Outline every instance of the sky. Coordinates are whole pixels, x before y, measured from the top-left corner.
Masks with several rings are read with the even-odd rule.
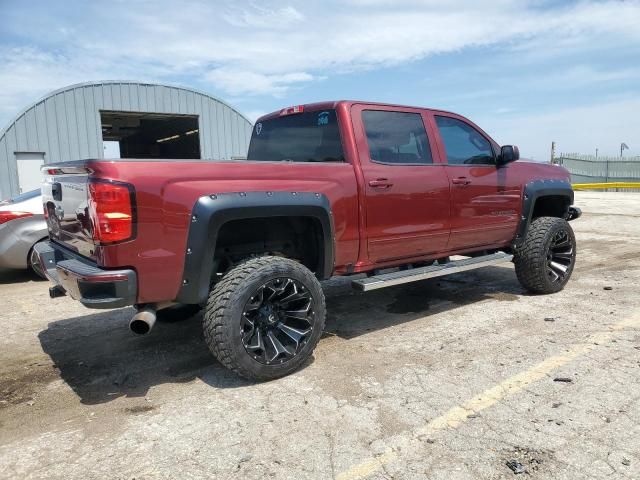
[[[395,103],[451,110],[471,118],[501,144],[518,144],[522,156],[547,162],[552,140],[560,151],[619,156],[621,141],[630,147],[625,156],[640,155],[640,0],[608,1],[486,0],[481,1],[443,0],[204,1],[132,0],[88,1],[0,0],[0,129],[11,121],[20,111],[51,91],[70,84],[99,80],[130,80],[175,84],[199,89],[227,101],[253,121],[260,115],[286,106],[325,100],[351,99]]]

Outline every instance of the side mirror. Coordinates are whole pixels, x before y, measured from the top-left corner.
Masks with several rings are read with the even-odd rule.
[[[510,145],[506,145],[501,147],[501,152],[499,160],[499,165],[505,165],[511,162],[518,160],[520,157],[519,150],[517,146]]]

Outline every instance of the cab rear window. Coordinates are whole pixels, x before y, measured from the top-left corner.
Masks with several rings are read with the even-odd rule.
[[[335,109],[321,110],[287,115],[259,122],[254,126],[248,153],[247,160],[260,161],[321,162],[344,162],[344,156]]]

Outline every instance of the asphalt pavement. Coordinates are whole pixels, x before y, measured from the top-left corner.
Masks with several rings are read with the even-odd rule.
[[[126,328],[133,309],[91,311],[68,298],[48,299],[47,284],[23,272],[0,271],[0,478],[13,479],[264,479],[480,479],[532,478],[543,479],[640,478],[640,193],[576,193],[576,205],[583,209],[583,217],[571,223],[578,238],[578,258],[574,276],[564,291],[550,296],[531,296],[522,290],[510,264],[364,293],[353,292],[345,278],[325,282],[328,312],[327,330],[312,359],[301,371],[281,380],[255,384],[236,377],[214,361],[203,341],[199,315],[180,322],[158,324],[147,337],[135,337]]]

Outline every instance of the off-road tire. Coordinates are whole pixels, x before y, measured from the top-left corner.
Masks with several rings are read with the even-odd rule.
[[[516,251],[514,257],[515,270],[518,280],[524,288],[533,293],[540,294],[554,293],[562,290],[570,278],[575,264],[576,252],[576,242],[574,233],[568,222],[562,218],[552,217],[540,217],[533,220],[530,225],[523,244]],[[559,235],[564,236],[565,234],[571,246],[570,254],[565,252],[566,262],[566,271],[559,279],[554,279],[554,274],[549,265],[551,249],[555,238]]]
[[[324,295],[320,283],[313,273],[301,264],[286,258],[271,256],[265,256],[250,259],[238,265],[230,271],[210,291],[203,319],[204,337],[211,352],[223,365],[244,378],[256,381],[264,381],[279,378],[294,372],[310,357],[322,334],[324,328],[326,311]],[[313,311],[314,321],[312,330],[298,353],[284,363],[267,365],[259,362],[248,353],[242,340],[241,327],[243,312],[248,301],[256,291],[269,282],[281,278],[290,278],[303,285],[313,299]]]

